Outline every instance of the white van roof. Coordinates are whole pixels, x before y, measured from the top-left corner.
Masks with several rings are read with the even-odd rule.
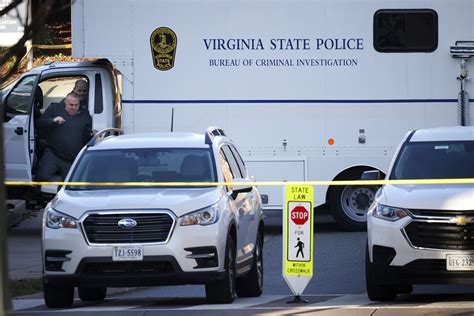
[[[411,136],[410,142],[438,141],[453,141],[470,140],[474,140],[474,126],[456,126],[454,127],[441,127],[437,128],[425,129],[416,130],[412,137]]]

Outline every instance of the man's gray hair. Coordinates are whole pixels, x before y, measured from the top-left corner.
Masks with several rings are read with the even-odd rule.
[[[80,99],[78,95],[78,94],[75,93],[75,92],[71,92],[67,94],[66,99],[69,97],[71,97],[75,98],[79,100]]]

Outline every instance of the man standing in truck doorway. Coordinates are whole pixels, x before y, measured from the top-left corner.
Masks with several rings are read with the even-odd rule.
[[[63,181],[64,180],[75,158],[84,145],[89,141],[93,134],[92,129],[92,119],[88,111],[80,111],[80,98],[76,93],[72,92],[66,96],[64,104],[62,102],[53,104],[44,112],[39,120],[39,126],[49,130],[47,141],[47,147],[38,164],[38,169],[36,176],[36,181],[50,181],[55,174],[59,173]]]
[[[83,79],[81,79],[76,81],[74,87],[72,91],[73,92],[78,95],[80,102],[80,110],[88,109],[88,102],[87,98],[88,94],[88,83]]]

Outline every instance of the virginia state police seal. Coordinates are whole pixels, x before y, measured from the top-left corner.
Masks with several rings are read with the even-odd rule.
[[[153,60],[154,67],[159,70],[163,71],[170,70],[174,65],[177,43],[177,38],[175,33],[170,28],[164,27],[160,27],[153,31],[150,38],[150,42]]]

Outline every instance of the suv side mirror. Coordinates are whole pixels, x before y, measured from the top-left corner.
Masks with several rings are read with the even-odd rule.
[[[233,184],[232,191],[238,191],[239,193],[250,192],[254,186],[246,184],[250,181],[247,179],[242,179],[238,178],[240,179],[234,179],[233,182],[236,183],[245,182],[245,184],[243,185],[238,185],[240,184],[234,185]]]
[[[364,171],[361,176],[361,180],[381,180],[381,175],[379,170],[367,170],[369,171]]]
[[[244,184],[246,185],[233,185],[232,188],[232,198],[234,198],[235,199],[239,193],[244,193],[251,192],[253,187],[254,186],[250,185]],[[242,182],[248,182],[248,180],[246,179],[234,179],[233,182],[237,182],[235,183]]]

